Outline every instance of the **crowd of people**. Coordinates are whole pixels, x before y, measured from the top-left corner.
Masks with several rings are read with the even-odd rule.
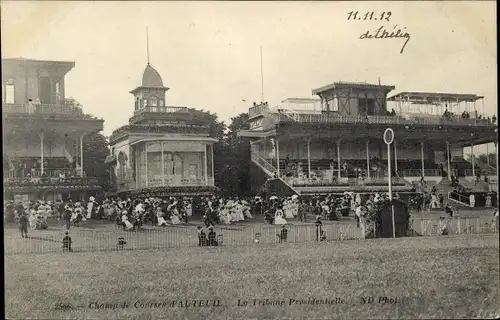
[[[138,230],[145,224],[163,227],[171,225],[187,224],[193,216],[200,217],[204,224],[198,228],[199,246],[218,246],[218,241],[213,227],[218,224],[228,225],[253,219],[257,215],[263,216],[265,223],[284,226],[291,220],[303,222],[314,222],[319,226],[317,237],[323,239],[325,230],[322,226],[322,220],[339,220],[339,216],[348,216],[353,212],[359,228],[362,220],[373,212],[375,202],[388,200],[388,193],[358,194],[346,192],[342,195],[303,196],[279,197],[271,196],[268,200],[258,196],[251,198],[227,198],[215,196],[209,197],[172,197],[162,198],[154,197],[130,199],[106,198],[99,202],[94,197],[90,197],[87,202],[59,201],[43,201],[20,203],[9,201],[4,202],[4,211],[8,222],[18,221],[22,236],[26,238],[28,230],[47,229],[49,219],[57,220],[69,230],[90,219],[115,221],[116,225],[127,231]],[[433,187],[429,194],[416,194],[407,199],[409,207],[418,212],[426,208],[442,208],[449,216],[453,216],[453,208],[444,202],[444,196]],[[279,233],[280,242],[286,238],[286,234]],[[395,193],[393,198],[398,199],[399,195]],[[491,196],[489,196],[489,204],[491,207]]]

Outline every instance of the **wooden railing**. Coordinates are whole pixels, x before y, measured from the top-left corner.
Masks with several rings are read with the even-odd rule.
[[[32,115],[58,115],[68,117],[76,117],[80,118],[96,120],[97,118],[83,113],[82,108],[71,104],[41,104],[37,105],[19,104],[3,104],[2,107],[2,112],[5,114]]]

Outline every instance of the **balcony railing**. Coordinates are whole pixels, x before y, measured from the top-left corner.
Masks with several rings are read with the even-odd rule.
[[[465,119],[460,117],[446,118],[439,116],[423,116],[407,118],[399,116],[346,116],[326,114],[297,114],[297,118],[296,121],[300,123],[327,123],[360,124],[405,124],[412,125],[416,124],[429,125],[434,125],[479,126],[495,126],[494,123],[486,119]],[[294,121],[288,116],[279,112],[275,117],[278,117],[280,122],[290,122]]]
[[[441,177],[442,175],[443,170],[441,169],[424,169],[422,174],[422,169],[409,169],[405,170],[401,170],[401,175],[404,177],[422,177],[424,172],[424,177]]]
[[[262,105],[255,106],[250,108],[249,111],[249,116],[250,118],[257,115],[261,114],[264,111],[269,110],[269,108],[267,104],[260,104]]]
[[[72,187],[85,188],[89,187],[96,188],[100,188],[98,179],[91,177],[75,177],[65,178],[47,177],[42,178],[37,178],[33,179],[29,178],[4,178],[4,184],[6,188],[25,187]]]
[[[185,178],[179,175],[177,176],[167,176],[155,175],[154,177],[150,177],[147,182],[144,180],[137,181],[137,186],[135,181],[130,174],[126,174],[122,177],[117,179],[118,191],[123,191],[139,189],[146,188],[169,187],[183,187],[214,186],[214,177],[207,177],[206,181],[204,177],[190,178]]]
[[[4,104],[2,107],[2,111],[4,114],[31,115],[56,115],[68,117],[75,117],[87,119],[97,119],[97,118],[84,114],[82,109],[80,107],[70,104],[37,104],[39,105],[31,104]]]

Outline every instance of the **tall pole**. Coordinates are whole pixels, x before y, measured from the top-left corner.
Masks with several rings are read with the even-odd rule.
[[[260,50],[261,66],[261,102],[264,102],[264,89],[263,72],[263,63],[262,50],[262,46],[260,46]]]
[[[447,151],[447,164],[448,178],[451,182],[451,172],[450,155],[450,146],[449,141],[446,141]]]
[[[81,135],[80,138],[80,176],[83,177],[83,135]]]
[[[208,184],[208,160],[207,149],[207,145],[205,144],[204,162],[204,172],[205,186],[209,185]]]
[[[367,179],[370,180],[370,165],[369,148],[369,140],[367,140],[366,143],[366,153],[367,169]]]
[[[337,152],[338,172],[338,179],[340,183],[341,178],[341,174],[340,151],[340,139],[338,139],[337,142]]]
[[[395,139],[393,143],[394,145],[394,155],[395,169],[396,174],[398,169],[397,162],[397,148],[396,141]]]
[[[395,222],[394,211],[394,207],[392,203],[393,198],[392,193],[392,178],[391,161],[391,157],[390,144],[387,144],[388,167],[388,180],[389,198],[391,203],[392,217],[393,234],[393,238],[395,238]]]
[[[471,157],[472,171],[472,175],[474,179],[476,175],[475,174],[475,159],[474,150],[474,146],[475,145],[471,144]]]
[[[311,177],[311,165],[310,148],[310,138],[308,138],[307,140],[307,144],[308,160],[308,176],[310,180]]]
[[[147,188],[149,184],[148,169],[148,144],[147,142],[144,146],[144,150],[145,154],[144,156],[145,160],[146,178],[145,185]]]
[[[215,184],[215,176],[214,167],[214,163],[213,152],[214,154],[213,148],[213,144],[211,144],[210,153],[211,165],[212,171],[212,175],[211,186],[214,186]]]
[[[279,145],[279,139],[280,138],[276,137],[276,150],[277,166],[277,177],[280,178],[280,162]]]
[[[425,169],[424,152],[424,143],[422,142],[420,143],[421,149],[421,160],[422,174],[422,178],[426,179],[425,178],[425,172],[424,174]]]
[[[162,181],[162,185],[165,186],[165,180],[164,163],[164,144],[162,140],[161,145],[161,165]]]
[[[496,156],[496,169],[497,177],[498,177],[499,171],[499,166],[498,149],[498,142],[499,141],[495,142]],[[500,207],[499,202],[499,196],[498,183],[498,179],[497,180],[497,191],[496,189],[497,197],[497,208],[499,208]]]
[[[41,172],[41,176],[43,176],[44,172],[44,132],[42,131],[40,135],[39,133],[41,144],[41,162],[40,166]]]
[[[486,158],[488,170],[490,167],[489,155],[489,151],[488,149],[489,143],[487,143],[486,146],[486,153],[487,157]]]

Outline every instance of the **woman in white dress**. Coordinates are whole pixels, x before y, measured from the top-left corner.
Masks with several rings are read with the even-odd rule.
[[[287,222],[284,218],[284,213],[281,207],[278,207],[275,213],[274,224],[277,225],[283,225],[287,224]]]
[[[187,217],[191,217],[192,215],[192,205],[190,201],[191,200],[187,200],[185,206],[186,213]]]
[[[491,195],[488,194],[486,197],[485,202],[485,207],[488,208],[492,207],[492,201],[491,203],[492,198]]]
[[[291,199],[286,199],[288,200],[285,200],[283,205],[284,217],[287,219],[292,219],[294,218],[292,210],[292,206]]]
[[[250,211],[251,210],[250,206],[249,206],[247,201],[243,200],[245,201],[242,201],[243,213],[246,218],[251,219],[253,218]]]
[[[158,226],[164,226],[168,225],[168,224],[164,217],[164,213],[162,211],[161,206],[158,206],[156,209],[156,213],[158,222]]]
[[[232,200],[228,200],[225,207],[228,211],[231,217],[231,221],[234,222],[240,221],[239,220],[239,216],[237,213],[235,209],[234,203]]]
[[[230,214],[228,209],[224,207],[222,207],[222,208],[219,212],[219,216],[220,220],[222,223],[227,225],[231,224],[232,218],[232,217]]]
[[[234,205],[235,210],[237,217],[238,215],[238,220],[241,221],[245,220],[245,217],[243,211],[243,207],[240,201],[236,201]]]
[[[128,219],[127,212],[125,209],[123,212],[122,210],[122,221],[125,225],[125,229],[128,230],[134,229],[133,228],[133,226]]]

